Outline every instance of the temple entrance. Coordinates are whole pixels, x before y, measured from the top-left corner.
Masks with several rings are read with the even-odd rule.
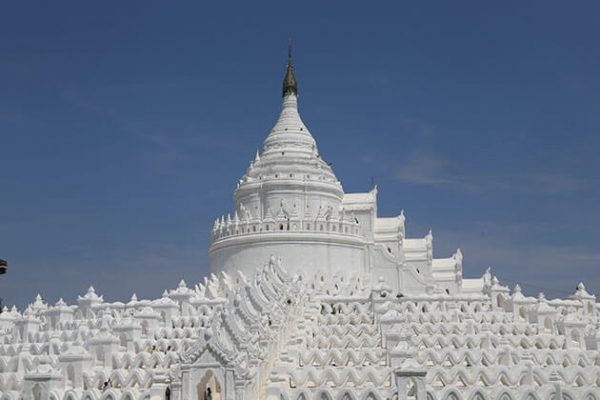
[[[35,400],[41,400],[42,398],[42,386],[38,383],[36,384],[35,384],[32,390],[33,398]]]
[[[75,370],[73,365],[71,364],[69,364],[67,368],[67,387],[70,388],[74,387],[75,375]]]
[[[198,400],[221,400],[221,384],[215,376],[213,372],[209,368],[197,386]]]

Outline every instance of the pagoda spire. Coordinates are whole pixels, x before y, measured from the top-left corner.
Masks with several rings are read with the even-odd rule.
[[[290,40],[288,44],[288,60],[286,73],[283,81],[282,90],[282,95],[284,98],[287,94],[293,93],[297,96],[298,93],[297,84],[294,74],[294,69],[292,61],[292,45]]]

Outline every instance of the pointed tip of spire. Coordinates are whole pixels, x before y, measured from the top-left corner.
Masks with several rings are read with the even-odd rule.
[[[291,93],[298,94],[297,83],[294,74],[294,69],[292,61],[292,43],[290,38],[288,45],[288,60],[286,72],[283,82],[283,86],[282,95],[284,97]]]
[[[514,292],[519,293],[522,291],[522,290],[519,284],[516,284],[514,288]]]

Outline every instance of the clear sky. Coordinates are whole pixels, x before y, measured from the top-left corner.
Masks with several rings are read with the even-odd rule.
[[[0,258],[9,259],[10,272],[0,278],[0,295],[6,304],[26,305],[38,292],[53,304],[61,296],[70,303],[91,284],[108,300],[128,300],[134,291],[140,298],[158,296],[184,277],[191,285],[207,274],[209,232],[215,217],[231,209],[234,186],[277,118],[288,37],[293,39],[302,116],[347,192],[369,190],[372,179],[379,185],[379,213],[390,216],[406,210],[408,236],[421,237],[433,229],[435,257],[447,257],[459,246],[464,253],[464,276],[479,278],[488,264],[504,283],[522,282],[525,292],[534,295],[543,288],[548,297],[569,295],[581,279],[591,292],[600,293],[600,51],[600,3],[552,1],[454,2],[274,1],[246,2],[72,1],[29,3],[12,1],[0,5]]]

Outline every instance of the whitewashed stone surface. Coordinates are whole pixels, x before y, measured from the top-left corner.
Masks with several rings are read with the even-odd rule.
[[[385,399],[470,400],[600,400],[600,324],[598,303],[581,282],[572,296],[565,300],[525,297],[517,285],[511,292],[488,269],[480,279],[463,279],[461,250],[448,258],[433,259],[433,235],[412,239],[406,237],[404,213],[392,218],[377,217],[377,187],[366,193],[346,194],[328,163],[321,158],[314,139],[298,114],[296,93],[285,94],[281,116],[236,187],[234,214],[217,219],[211,233],[211,275],[189,288],[184,281],[155,300],[139,300],[134,294],[128,303],[106,302],[92,287],[71,306],[61,300],[48,306],[39,295],[23,312],[5,309],[0,316],[0,400],[127,400],[142,399],[205,400],[208,386],[214,400],[381,400]]]

